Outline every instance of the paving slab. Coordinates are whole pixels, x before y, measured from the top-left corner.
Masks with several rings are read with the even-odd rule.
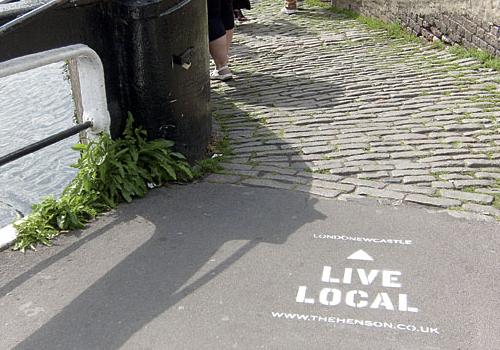
[[[24,254],[8,251],[1,252],[0,297],[0,349],[404,349],[498,349],[500,345],[498,279],[500,240],[500,226],[495,223],[471,222],[413,207],[396,207],[321,199],[303,192],[205,182],[151,191],[146,198],[123,206],[92,224],[88,230],[58,239],[55,246]]]

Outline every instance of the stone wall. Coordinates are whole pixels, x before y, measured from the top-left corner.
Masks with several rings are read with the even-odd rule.
[[[396,21],[416,34],[430,40],[440,40],[448,44],[459,43],[466,47],[473,47],[482,49],[500,58],[500,0],[331,0],[332,5],[339,8],[350,9],[364,15],[378,18],[388,21]]]

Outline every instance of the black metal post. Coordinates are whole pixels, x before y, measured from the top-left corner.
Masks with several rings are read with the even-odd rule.
[[[46,10],[8,29],[0,38],[0,61],[73,44],[85,44],[97,52],[102,61],[104,68],[107,99],[111,120],[111,136],[116,137],[121,134],[129,111],[134,115],[135,121],[147,131],[150,138],[166,138],[175,141],[177,150],[185,154],[190,161],[203,158],[211,132],[209,65],[206,0],[75,0]],[[4,22],[0,11],[0,24]]]

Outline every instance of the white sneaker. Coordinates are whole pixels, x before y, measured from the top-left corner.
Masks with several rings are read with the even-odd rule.
[[[294,14],[298,12],[296,9],[288,9],[285,7],[284,7],[281,9],[281,13],[289,15]]]
[[[227,81],[232,79],[233,77],[232,73],[229,70],[228,66],[224,66],[219,69],[215,68],[210,74],[210,79],[213,80]],[[221,71],[225,71],[223,70],[227,70],[229,73],[222,74]]]

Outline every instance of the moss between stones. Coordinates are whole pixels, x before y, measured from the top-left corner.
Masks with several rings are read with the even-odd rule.
[[[323,2],[320,0],[305,0],[308,5],[324,8],[332,12],[343,16],[346,18],[354,19],[371,29],[376,30],[384,30],[392,39],[401,39],[409,43],[422,42],[421,38],[409,32],[399,24],[395,22],[386,22],[376,18],[363,16],[351,10],[336,8],[338,7],[333,7],[328,3]],[[458,45],[454,45],[450,47],[439,41],[431,43],[431,47],[440,50],[449,49],[449,52],[459,58],[474,58],[480,62],[480,66],[500,71],[500,59],[493,56],[487,52],[479,49],[468,48]]]

